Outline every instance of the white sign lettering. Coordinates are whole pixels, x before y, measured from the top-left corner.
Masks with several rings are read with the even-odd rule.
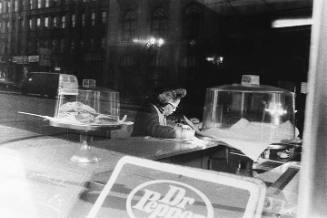
[[[173,181],[165,182],[157,181],[152,181],[149,185],[148,183],[144,183],[140,185],[133,190],[128,197],[127,202],[127,210],[131,218],[136,218],[133,211],[141,212],[145,214],[149,218],[213,218],[213,209],[211,204],[208,199],[203,193],[191,186],[181,183]],[[206,206],[207,213],[203,214],[200,211],[199,213],[191,209],[196,199],[187,196],[187,192],[192,192],[198,195],[200,200],[204,202]],[[132,197],[139,191],[143,191],[141,198],[133,205],[131,205]],[[152,190],[150,186],[156,183],[156,187],[161,187],[165,188],[168,187],[168,191],[164,193],[157,191]]]

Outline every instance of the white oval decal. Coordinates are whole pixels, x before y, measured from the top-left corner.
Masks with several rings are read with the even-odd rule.
[[[126,205],[128,215],[132,218],[204,218],[213,218],[214,216],[213,208],[211,203],[206,195],[197,189],[187,184],[170,180],[155,180],[140,184],[128,194]]]

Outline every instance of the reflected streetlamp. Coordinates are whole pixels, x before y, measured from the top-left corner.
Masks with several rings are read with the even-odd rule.
[[[163,38],[157,37],[149,37],[147,38],[142,39],[136,38],[138,39],[132,39],[133,43],[142,45],[145,48],[147,56],[147,61],[150,65],[154,64],[154,68],[149,67],[148,74],[150,80],[150,84],[154,88],[158,86],[159,78],[159,74],[160,74],[158,70],[159,61],[159,57],[160,49],[166,42]]]

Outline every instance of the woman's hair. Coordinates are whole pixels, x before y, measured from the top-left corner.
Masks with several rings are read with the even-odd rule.
[[[159,90],[156,92],[156,96],[153,103],[154,103],[161,107],[166,105],[170,102],[173,102],[186,96],[187,92],[186,89],[182,88],[177,88],[171,89],[167,88],[169,89],[163,89]]]

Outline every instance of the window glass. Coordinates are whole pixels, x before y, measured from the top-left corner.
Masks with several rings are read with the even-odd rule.
[[[318,45],[311,44],[312,23],[317,26],[312,10],[313,0],[82,0],[0,0],[0,206],[12,205],[0,217],[85,217],[111,175],[121,153],[159,159],[164,157],[175,164],[184,164],[218,172],[225,172],[259,179],[270,188],[273,181],[265,181],[260,177],[277,165],[301,162],[302,148],[306,100],[312,91],[308,79],[310,51]],[[188,140],[166,139],[154,137],[134,136],[137,116],[156,91],[171,86],[179,86],[187,90],[187,95],[180,102],[174,113],[161,120],[172,126],[184,127],[187,122],[183,116],[193,119],[200,131],[226,132],[226,139],[239,134],[224,131],[236,129],[249,132],[258,138],[269,131],[251,131],[252,127],[271,130],[274,134],[288,135],[289,139],[271,143],[247,143],[261,148],[256,159],[243,152],[226,151],[221,147],[222,153],[209,153],[216,151],[215,145],[209,150],[203,149],[202,143],[217,143],[194,133],[194,140],[202,145],[187,144]],[[258,82],[260,86],[250,85],[242,88],[252,91],[265,85],[287,92],[291,97],[284,99],[279,95],[269,97],[258,95],[227,94],[222,97],[217,93],[208,93],[212,88],[241,83],[243,75],[255,75],[244,77],[243,81]],[[161,201],[155,202],[148,199],[144,213],[136,213],[134,217],[169,217],[169,214],[145,214],[157,206],[171,211],[171,217],[186,217],[206,205],[196,199],[193,205],[184,205],[187,210],[172,204],[168,209]],[[113,186],[116,195],[114,208],[103,206],[100,217],[127,217],[120,214],[125,210],[130,187]],[[263,216],[267,215],[293,218],[297,205],[297,193],[287,194],[290,186],[286,185],[276,202],[282,201],[286,214],[265,212]],[[95,153],[94,163],[81,164],[75,162],[81,146],[89,154]],[[153,199],[158,197],[159,186],[151,186],[137,193],[132,206],[141,198],[144,190],[153,192]],[[60,110],[59,104],[73,102],[72,110]],[[239,211],[244,208],[224,204],[223,209]],[[81,97],[86,106],[89,97],[96,101],[80,110]],[[120,125],[125,113],[132,125]],[[219,96],[223,102],[221,106],[214,100],[212,96]],[[76,96],[87,90],[95,95]],[[57,126],[57,118],[68,121]],[[192,150],[194,155],[188,164],[188,154]],[[209,214],[193,214],[193,217],[205,217]],[[192,197],[186,189],[184,200]],[[106,212],[113,210],[118,213],[112,216]],[[70,81],[67,87],[63,87],[62,81]],[[85,138],[89,139],[90,150],[85,143]],[[202,162],[194,157],[204,155]],[[184,214],[172,213],[176,208]],[[325,47],[322,39],[318,48]],[[323,56],[319,63],[327,63]],[[213,207],[221,206],[218,202],[214,202]],[[269,140],[275,137],[261,137]],[[324,93],[324,89],[314,88]],[[254,124],[248,128],[244,124]],[[326,4],[327,0],[317,1]],[[278,182],[284,179],[273,178]],[[176,199],[180,197],[176,190]],[[176,159],[169,156],[177,155]]]

